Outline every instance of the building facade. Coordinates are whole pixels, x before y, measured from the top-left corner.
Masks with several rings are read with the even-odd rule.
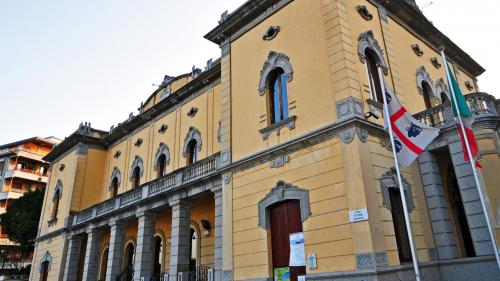
[[[30,190],[45,188],[48,178],[49,162],[42,160],[60,140],[52,137],[46,138],[34,137],[27,139],[2,145],[0,145],[0,214],[5,213],[10,200],[19,198],[26,192]],[[0,250],[2,259],[1,268],[8,268],[28,263],[31,259],[31,254],[24,257],[19,256],[18,248],[18,244],[10,240],[7,234],[2,233],[0,227]]]
[[[439,136],[403,174],[406,199],[409,207],[418,257],[425,280],[496,280],[498,273],[484,215],[493,219],[497,233],[500,227],[500,193],[496,190],[500,165],[500,102],[492,96],[479,91],[476,78],[485,70],[429,22],[411,0],[386,1],[378,0],[251,0],[232,13],[222,14],[219,24],[204,37],[221,47],[221,58],[208,62],[205,69],[174,77],[166,76],[160,87],[141,104],[140,112],[107,131],[100,131],[85,123],[44,158],[51,163],[51,174],[47,188],[31,276],[31,280],[212,280],[271,280],[287,273],[292,281],[303,275],[308,280],[412,280],[412,266],[388,137],[383,128],[380,81],[384,79],[411,113],[423,122],[441,129]],[[474,131],[480,147],[481,172],[491,212],[483,213],[470,166],[463,158],[461,143],[450,109],[448,85],[439,51],[444,46],[455,75],[475,115]],[[300,263],[290,266],[290,233],[303,235],[305,265]],[[383,67],[383,77],[378,76],[377,66]]]

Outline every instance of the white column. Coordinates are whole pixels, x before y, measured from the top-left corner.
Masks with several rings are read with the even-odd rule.
[[[151,213],[147,212],[142,212],[137,214],[138,220],[137,244],[136,246],[134,281],[140,281],[143,276],[145,281],[151,279],[153,268],[153,246],[154,224],[154,217]]]
[[[214,194],[215,221],[215,231],[214,233],[215,237],[214,262],[214,280],[222,280],[222,210],[222,186],[212,190]]]
[[[124,253],[123,251],[125,236],[125,224],[121,222],[115,221],[110,224],[110,241],[109,246],[108,259],[106,273],[106,281],[115,281],[116,277],[121,273],[122,262]]]
[[[170,259],[169,281],[177,281],[177,276],[179,272],[189,272],[190,254],[190,215],[191,207],[189,203],[183,200],[178,200],[170,203],[172,210],[171,240]]]
[[[93,228],[87,231],[87,240],[85,257],[82,281],[93,281],[97,280],[98,276],[97,276],[99,264],[99,246],[101,241],[102,235],[102,230]]]

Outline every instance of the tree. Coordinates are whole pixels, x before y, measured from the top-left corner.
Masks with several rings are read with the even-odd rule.
[[[36,189],[25,193],[22,197],[10,200],[5,213],[0,215],[0,224],[2,228],[2,233],[7,234],[10,240],[19,243],[22,248],[29,249],[33,247],[37,233],[40,218],[44,195],[44,189]]]

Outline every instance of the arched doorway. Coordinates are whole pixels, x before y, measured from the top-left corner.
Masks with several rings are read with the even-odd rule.
[[[101,257],[100,263],[99,278],[100,281],[104,281],[106,278],[107,261],[108,261],[109,248],[107,246],[103,251]]]
[[[128,242],[125,248],[124,255],[124,262],[123,271],[125,278],[126,281],[131,281],[133,278],[134,259],[135,257],[135,247],[134,243],[130,241],[131,242]]]
[[[117,196],[118,192],[119,185],[118,178],[116,177],[114,177],[112,181],[111,187],[112,197],[113,198]]]
[[[40,272],[40,281],[47,281],[48,277],[49,263],[49,261],[44,261],[43,263],[42,261]]]
[[[457,235],[458,243],[464,257],[475,257],[476,255],[472,238],[465,211],[463,202],[453,166],[454,165],[450,165],[448,169],[448,186],[447,184],[448,198],[451,209],[451,214],[453,217],[454,224]]]
[[[166,173],[166,156],[167,155],[163,154],[158,158],[158,173],[157,177],[159,178],[165,175]]]
[[[140,183],[140,176],[141,172],[140,171],[140,167],[135,167],[133,171],[132,178],[133,184],[133,188],[135,188],[139,187]]]
[[[191,252],[190,259],[190,263],[189,267],[190,271],[195,271],[196,267],[200,265],[200,231],[198,226],[196,223],[192,222],[190,228],[190,254]]]
[[[287,200],[274,205],[270,207],[271,235],[273,269],[288,267],[290,271],[290,281],[297,281],[297,276],[306,274],[306,270],[304,266],[297,267],[289,267],[289,262],[290,258],[290,239],[289,237],[290,233],[303,232],[302,226],[300,206],[300,200]]]
[[[188,165],[192,164],[196,162],[198,158],[197,151],[197,142],[195,139],[191,139],[193,140],[190,140],[187,146],[186,161],[187,161],[186,164]]]
[[[156,281],[160,280],[162,269],[164,262],[163,258],[164,256],[164,252],[163,248],[164,246],[163,242],[163,238],[160,234],[156,234],[154,237],[153,244],[153,277],[154,275]]]
[[[412,260],[411,250],[409,240],[404,214],[401,198],[401,196],[399,188],[389,188],[389,196],[391,207],[391,212],[392,216],[395,235],[400,263],[404,263],[411,262]]]

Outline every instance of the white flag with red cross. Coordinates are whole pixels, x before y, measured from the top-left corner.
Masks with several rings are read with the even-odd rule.
[[[394,144],[398,161],[399,167],[408,167],[425,149],[439,134],[439,129],[425,125],[420,122],[407,112],[406,108],[402,106],[393,91],[384,83],[386,85],[385,92],[389,115],[394,135]],[[388,130],[388,120],[385,116],[385,129]]]

